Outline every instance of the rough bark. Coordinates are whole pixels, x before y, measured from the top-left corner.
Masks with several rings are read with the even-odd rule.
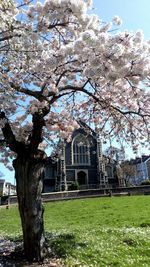
[[[43,176],[44,164],[42,160],[38,160],[33,157],[29,157],[22,155],[24,156],[18,156],[18,158],[14,161],[14,165],[16,178],[17,191],[19,210],[21,219],[23,234],[24,249],[26,257],[30,261],[42,261],[47,253],[47,248],[45,240],[44,230],[43,215],[44,210],[43,209],[41,196],[43,184]]]

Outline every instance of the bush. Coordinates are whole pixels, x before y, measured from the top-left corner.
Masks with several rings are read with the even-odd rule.
[[[130,182],[130,181],[126,181],[126,187],[133,187],[135,185]]]
[[[147,179],[140,184],[142,185],[150,185],[150,180],[148,179]]]
[[[78,182],[74,182],[69,186],[68,187],[69,192],[70,191],[75,190],[79,190],[79,186]]]
[[[7,205],[8,204],[8,200],[9,196],[1,196],[1,204],[3,205]]]

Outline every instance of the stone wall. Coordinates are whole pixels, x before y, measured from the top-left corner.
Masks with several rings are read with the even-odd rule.
[[[134,187],[126,187],[122,188],[106,189],[97,189],[81,190],[57,192],[49,193],[43,193],[42,196],[43,202],[56,201],[66,200],[73,199],[83,198],[100,197],[120,196],[131,195],[150,195],[150,186],[138,186]],[[17,197],[15,196],[10,196],[9,199],[8,203],[13,204],[17,203]]]

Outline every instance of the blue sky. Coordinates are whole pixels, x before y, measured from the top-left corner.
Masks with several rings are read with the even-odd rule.
[[[123,23],[121,27],[120,26],[120,30],[124,30],[127,29],[131,31],[135,31],[140,29],[143,30],[145,36],[145,40],[150,39],[150,0],[93,0],[94,4],[94,13],[98,14],[100,18],[104,21],[108,22],[112,20],[113,16],[116,15],[120,16],[123,21]],[[0,166],[0,172],[3,172],[4,176],[0,178],[3,178],[9,182],[15,183],[14,182],[14,172],[11,172],[5,168],[1,163]],[[142,151],[142,153],[148,153],[148,151],[144,150],[146,151]],[[126,152],[131,154],[131,151]]]
[[[150,22],[150,0],[93,0],[95,13],[97,13],[102,20],[105,21],[111,21],[111,20],[114,15],[118,15],[123,21],[123,23],[120,29],[122,30],[127,29],[133,31],[135,31],[141,29],[143,30],[145,37],[145,39],[150,39],[150,26],[149,28]]]

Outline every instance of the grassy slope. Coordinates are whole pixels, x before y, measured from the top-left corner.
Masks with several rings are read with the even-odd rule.
[[[62,202],[49,203],[45,205],[45,228],[51,237],[50,242],[52,248],[59,257],[62,257],[67,266],[87,266],[102,267],[111,266],[126,267],[130,266],[141,267],[141,266],[150,267],[150,196],[136,196],[134,197],[102,198],[77,200]],[[17,210],[13,208],[6,210],[2,208],[0,211],[0,234],[15,235],[20,234],[20,223]]]

